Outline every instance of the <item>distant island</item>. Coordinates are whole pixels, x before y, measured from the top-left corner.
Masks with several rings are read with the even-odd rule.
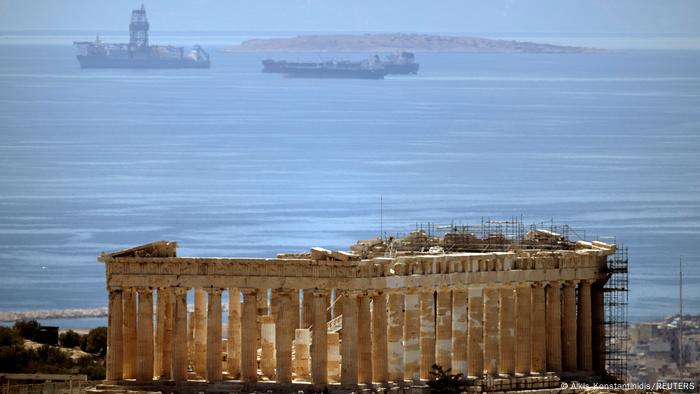
[[[353,35],[345,34],[323,35],[307,35],[285,38],[262,38],[246,40],[239,45],[226,48],[226,52],[385,52],[408,51],[419,53],[569,53],[600,52],[601,49],[582,47],[557,45],[510,40],[438,35],[394,33],[395,34],[375,34]]]

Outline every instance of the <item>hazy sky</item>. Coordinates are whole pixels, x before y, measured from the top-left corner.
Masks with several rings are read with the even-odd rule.
[[[500,0],[469,1],[464,0],[211,0],[144,0],[153,30],[320,31],[486,32],[501,33],[546,33],[605,34],[621,35],[650,34],[700,35],[700,0]],[[131,8],[138,8],[142,1],[88,0],[0,0],[0,30],[35,29],[126,30]]]

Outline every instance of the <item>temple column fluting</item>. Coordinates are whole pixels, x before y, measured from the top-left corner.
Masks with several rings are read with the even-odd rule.
[[[275,324],[276,366],[276,381],[280,383],[290,383],[292,380],[292,373],[291,369],[292,363],[292,336],[295,328],[292,316],[294,312],[294,308],[292,308],[292,298],[291,293],[298,290],[279,290],[277,298],[279,308]]]
[[[194,297],[195,308],[194,311],[194,361],[195,373],[204,379],[206,376],[206,343],[207,339],[206,332],[207,325],[206,321],[207,307],[207,293],[205,289],[201,288],[195,288]]]
[[[106,379],[110,381],[120,381],[123,377],[123,356],[124,352],[123,345],[123,296],[122,289],[118,288],[109,288],[108,319],[108,334],[106,375]]]
[[[136,360],[137,338],[137,300],[135,288],[128,287],[123,289],[123,379],[134,379],[136,376]]]
[[[165,320],[165,313],[164,313],[166,301],[163,288],[158,288],[156,291],[156,302],[155,325],[154,357],[154,369],[153,376],[160,379],[162,373],[163,365],[164,336]]]
[[[436,350],[435,363],[442,366],[446,369],[451,367],[452,361],[452,295],[451,291],[445,288],[441,288],[437,290],[436,321]]]
[[[174,295],[175,301],[173,315],[173,328],[172,355],[171,376],[174,381],[181,382],[187,380],[187,361],[188,356],[187,347],[182,345],[187,343],[187,318],[188,314],[187,309],[187,288],[179,287],[174,288]]]
[[[207,361],[206,365],[207,369],[206,377],[209,382],[216,382],[222,380],[222,313],[221,294],[224,289],[214,288],[207,288],[208,298],[207,331],[206,353]]]
[[[313,312],[313,321],[311,351],[311,368],[312,382],[316,385],[323,385],[327,383],[328,379],[327,321],[326,307],[327,303],[327,291],[323,290],[314,290],[312,293],[313,300],[312,304]]]
[[[561,322],[561,283],[558,281],[551,281],[546,288],[546,306],[547,310],[546,314],[547,326],[547,371],[560,373],[562,369]]]
[[[241,380],[244,382],[253,382],[257,381],[257,326],[256,320],[257,310],[257,303],[256,299],[258,290],[251,288],[242,289],[243,297],[243,302],[241,322]]]
[[[358,338],[358,305],[357,294],[353,292],[345,292],[343,296],[343,322],[341,332],[342,339],[341,344],[341,384],[345,386],[353,386],[357,385],[358,379],[358,368],[357,364],[358,358],[358,352],[357,348]]]
[[[153,293],[151,288],[138,288],[138,311],[137,334],[137,343],[138,347],[137,356],[137,363],[136,380],[142,382],[151,381],[153,378],[154,346],[153,319]]]
[[[172,361],[172,353],[173,327],[174,321],[173,317],[174,309],[174,302],[175,302],[172,288],[169,287],[162,290],[166,300],[164,313],[165,313],[163,336],[163,353],[161,371],[160,375],[162,379],[171,379]]]
[[[484,311],[483,325],[484,329],[484,370],[486,374],[493,376],[499,373],[499,292],[498,288],[492,286],[488,286],[483,289]]]
[[[372,367],[372,371],[373,381],[384,383],[388,381],[387,323],[386,296],[384,292],[379,291],[372,293],[372,325],[371,329],[372,333],[372,345],[371,349]]]
[[[434,292],[431,288],[429,291],[421,291],[420,293],[420,379],[430,379],[430,372],[435,361],[436,341]]]
[[[261,324],[260,339],[261,337],[260,369],[263,376],[271,380],[275,380],[276,354],[276,328],[275,315],[265,315],[260,316]],[[276,303],[278,297],[275,295]]]
[[[420,346],[419,342],[420,334],[420,323],[419,294],[412,290],[407,290],[404,296],[405,320],[403,341],[404,339],[404,380],[418,381],[420,378]]]
[[[469,306],[468,313],[468,376],[477,377],[482,376],[484,368],[484,357],[483,312],[484,307],[483,300],[483,288],[479,286],[470,286],[468,290],[468,302]]]
[[[240,367],[241,361],[240,357],[241,351],[241,310],[240,291],[236,288],[229,288],[228,311],[228,319],[227,334],[228,338],[227,345],[227,368],[229,377],[234,378],[240,377]]]
[[[397,291],[389,291],[388,296],[388,325],[387,332],[388,368],[389,380],[396,382],[403,381],[404,377],[403,360],[403,346],[402,341],[403,335],[404,317],[403,306],[404,304],[403,295]]]
[[[512,376],[515,371],[515,343],[514,300],[514,290],[511,284],[504,284],[499,290],[499,302],[500,306],[499,311],[499,352],[500,356],[499,373],[508,376]]]
[[[584,371],[593,371],[593,362],[592,351],[593,345],[592,338],[593,334],[592,327],[591,287],[591,281],[585,280],[580,282],[578,300],[578,324],[577,328],[578,344],[577,352],[578,354],[578,369]]]
[[[302,292],[302,303],[301,318],[301,328],[307,329],[312,325],[313,318],[312,320],[313,314],[312,308],[313,299],[312,294],[313,290],[308,289],[304,289]]]
[[[546,371],[546,312],[545,290],[544,283],[539,282],[533,284],[532,290],[531,301],[531,362],[530,371],[542,374]]]
[[[530,370],[531,358],[531,285],[527,282],[523,283],[517,283],[515,291],[515,305],[516,319],[515,326],[516,330],[515,353],[515,373],[522,374],[529,374]]]
[[[576,371],[577,367],[577,336],[576,299],[576,281],[566,281],[563,286],[562,328],[563,369],[565,371]]]
[[[370,298],[366,293],[361,293],[358,298],[358,321],[362,323],[358,325],[358,383],[372,384],[372,373],[373,363],[371,349],[372,351],[371,321]]]
[[[467,360],[468,317],[467,300],[467,293],[466,289],[459,288],[455,288],[452,293],[452,361],[451,366],[453,374],[461,373],[466,374],[468,369]]]

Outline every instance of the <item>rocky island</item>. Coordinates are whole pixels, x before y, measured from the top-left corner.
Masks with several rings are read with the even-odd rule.
[[[396,34],[374,34],[352,35],[346,34],[324,35],[306,35],[284,38],[260,38],[247,40],[236,46],[229,47],[224,51],[233,52],[384,52],[407,51],[419,53],[570,53],[597,52],[601,49],[570,46],[564,46],[520,41],[458,36],[394,33]]]

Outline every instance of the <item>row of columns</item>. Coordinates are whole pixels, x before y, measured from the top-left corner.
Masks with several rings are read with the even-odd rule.
[[[603,332],[598,326],[593,330],[593,321],[602,326],[603,313],[602,292],[596,287],[592,293],[589,280],[542,283],[522,283],[462,288],[416,289],[381,291],[355,291],[337,292],[335,312],[342,310],[342,324],[340,345],[340,382],[347,385],[363,383],[427,379],[433,363],[452,368],[452,372],[475,377],[486,375],[524,375],[535,373],[601,369]],[[147,288],[110,289],[109,297],[108,380],[133,379],[147,381],[156,378],[186,381],[188,372],[188,335],[187,288],[158,289],[156,328],[154,333],[153,289]],[[229,289],[227,369],[230,377],[249,382],[257,381],[259,334],[264,344],[275,343],[266,350],[263,344],[263,357],[271,363],[263,367],[281,383],[292,382],[292,340],[299,325],[299,298],[296,290],[274,290],[273,313],[262,330],[258,327],[258,289]],[[195,289],[194,338],[194,373],[210,381],[222,380],[222,318],[221,299],[223,288]],[[302,318],[311,329],[310,376],[312,383],[325,384],[329,379],[329,361],[337,363],[336,355],[329,358],[329,341],[337,344],[337,337],[327,332],[329,293],[326,289],[305,291]]]

